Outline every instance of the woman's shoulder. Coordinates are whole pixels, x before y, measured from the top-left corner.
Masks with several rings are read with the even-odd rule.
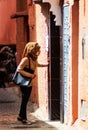
[[[28,57],[23,57],[25,58],[21,58],[23,59],[21,60],[28,61]]]
[[[25,57],[21,59],[21,63],[25,62],[26,64],[28,61],[28,57]]]

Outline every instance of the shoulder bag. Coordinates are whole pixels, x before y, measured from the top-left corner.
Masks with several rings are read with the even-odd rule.
[[[22,86],[28,86],[31,82],[32,79],[28,77],[26,77],[21,74],[17,71],[17,68],[16,70],[13,77],[12,81],[17,85]],[[35,72],[33,70],[28,68],[24,68],[24,71],[28,72],[33,74]]]

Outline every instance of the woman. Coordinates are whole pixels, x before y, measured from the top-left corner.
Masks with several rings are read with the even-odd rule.
[[[37,59],[40,53],[40,45],[39,47],[38,43],[30,42],[27,44],[26,45],[23,52],[22,59],[19,65],[18,66],[18,70],[17,68],[18,72],[19,72],[23,75],[27,77],[31,77],[29,78],[33,79],[37,76],[34,74],[32,74],[28,72],[24,71],[25,66],[27,68],[33,69],[31,70],[35,71],[36,67],[39,66],[45,66],[47,65],[42,65],[38,64]],[[21,103],[19,115],[17,119],[23,123],[26,124],[30,124],[30,123],[27,119],[27,112],[26,114],[27,105],[32,89],[32,81],[28,87],[24,87],[20,86],[20,87],[22,94],[22,101]]]

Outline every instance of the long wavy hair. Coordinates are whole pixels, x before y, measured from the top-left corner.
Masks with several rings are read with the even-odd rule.
[[[40,49],[40,47],[38,43],[34,42],[28,42],[25,46],[22,56],[23,57],[21,58],[26,57],[30,58],[31,57],[34,61],[38,59],[37,58],[36,54]]]

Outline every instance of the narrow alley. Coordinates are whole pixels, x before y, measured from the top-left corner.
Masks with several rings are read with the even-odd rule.
[[[51,130],[88,130],[88,12],[88,0],[0,0],[0,70],[0,119],[0,130],[15,130],[30,129],[34,130],[38,129]],[[23,71],[26,66],[29,70],[33,68],[34,74],[32,82],[32,92],[28,103],[27,112],[28,118],[32,123],[29,125],[24,125],[19,121],[17,119],[20,107],[21,99],[21,94],[19,88],[12,83],[13,76],[22,58],[27,58],[27,56],[29,61],[28,64],[23,65]],[[39,44],[38,50],[30,47],[27,47],[30,49],[25,49],[26,45],[32,46],[32,42],[35,47]],[[28,75],[26,76],[32,78],[27,72],[23,72],[26,77],[25,73]],[[23,55],[26,50],[27,54]],[[21,66],[19,70],[22,71]]]

